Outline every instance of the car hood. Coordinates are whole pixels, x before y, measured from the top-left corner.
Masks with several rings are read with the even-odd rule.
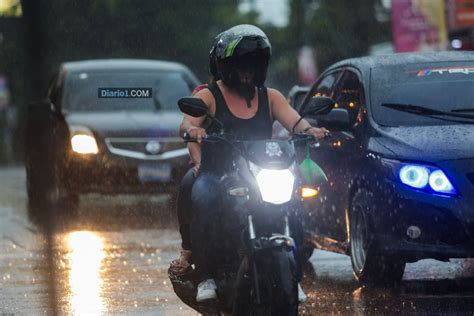
[[[379,128],[380,135],[374,139],[389,150],[397,157],[401,159],[428,161],[433,161],[433,162],[446,160],[457,159],[474,158],[474,125],[449,125],[445,126],[389,127]]]
[[[183,117],[182,113],[174,111],[138,112],[121,111],[119,112],[67,113],[66,120],[69,126],[74,125],[89,127],[95,134],[104,137],[156,137],[179,136],[178,129]]]

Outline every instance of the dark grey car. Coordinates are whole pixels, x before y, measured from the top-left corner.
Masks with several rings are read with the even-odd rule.
[[[39,209],[45,203],[67,202],[68,208],[74,208],[80,193],[175,193],[177,182],[187,167],[188,155],[184,143],[177,133],[182,117],[176,104],[179,98],[189,95],[198,82],[195,75],[184,65],[172,62],[146,60],[112,59],[71,62],[62,64],[56,78],[49,89],[48,98],[45,102],[30,105],[27,126],[27,166],[28,193],[30,205]]]

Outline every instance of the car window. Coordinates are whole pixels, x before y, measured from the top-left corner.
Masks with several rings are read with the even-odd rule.
[[[336,103],[336,107],[342,108],[347,110],[349,114],[350,120],[353,123],[355,123],[359,110],[363,103],[363,87],[356,73],[352,71],[348,70],[344,72],[344,73],[335,88],[333,94],[333,98]]]
[[[179,98],[186,95],[190,95],[192,88],[184,74],[177,72],[164,72],[77,72],[69,74],[66,80],[63,96],[63,109],[67,111],[84,111],[88,112],[93,111],[97,112],[104,111],[115,111],[119,110],[134,111],[173,110],[178,111],[177,102]],[[151,96],[144,98],[128,98],[106,97],[99,97],[99,89],[109,89],[113,92],[113,88],[133,88],[140,89],[151,88]]]
[[[304,109],[310,98],[314,96],[327,96],[332,97],[333,92],[332,90],[335,84],[343,71],[339,70],[325,75],[314,85],[308,94],[307,94],[299,111],[301,113]]]
[[[454,124],[453,120],[443,117],[439,119],[426,115],[420,115],[399,111],[382,106],[382,104],[390,104],[413,105],[421,106],[436,110],[454,113],[458,111],[468,114],[474,112],[474,62],[452,62],[448,63],[433,63],[411,64],[399,66],[383,66],[372,68],[371,81],[371,104],[372,116],[378,124],[386,126],[409,126]]]

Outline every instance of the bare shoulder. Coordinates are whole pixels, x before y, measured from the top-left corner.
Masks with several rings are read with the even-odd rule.
[[[209,107],[209,102],[214,100],[213,96],[209,89],[202,89],[193,96],[199,98],[201,98]]]
[[[215,108],[216,108],[215,104],[215,100],[213,95],[209,89],[202,89],[193,96],[196,97],[197,97],[202,99],[209,109],[209,110],[211,113],[215,113]]]
[[[287,100],[279,90],[272,88],[267,88],[269,101],[272,112],[280,108],[284,108],[289,105]]]
[[[278,90],[273,88],[267,88],[269,98],[271,101],[274,100],[285,99],[285,98],[282,93]]]

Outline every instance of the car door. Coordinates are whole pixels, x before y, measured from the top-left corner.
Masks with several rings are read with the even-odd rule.
[[[328,235],[326,227],[330,227],[329,218],[326,214],[327,212],[325,208],[323,208],[325,195],[321,193],[329,191],[328,190],[326,185],[322,187],[320,196],[309,205],[309,209],[305,214],[305,226],[308,231],[318,234]],[[344,71],[341,69],[337,69],[324,74],[323,74],[313,86],[305,98],[301,106],[298,110],[300,114],[304,111],[306,106],[311,98],[315,96],[325,96],[332,97],[335,86]],[[312,160],[317,162],[327,174],[327,162],[329,158],[326,158],[327,154],[327,150],[321,153],[321,149],[327,145],[325,145],[326,141],[321,141],[310,149]],[[307,116],[306,120],[312,125],[317,126],[317,120]],[[299,150],[299,160],[304,159],[304,151]]]
[[[335,130],[331,131],[331,137],[319,142],[319,146],[314,148],[311,152],[312,159],[319,165],[327,175],[328,181],[320,190],[320,203],[313,208],[315,226],[319,234],[340,241],[345,241],[347,237],[346,231],[346,209],[348,208],[349,190],[353,172],[357,161],[360,161],[361,151],[360,145],[351,128],[346,130]],[[345,69],[329,91],[329,96],[333,98],[338,108],[346,109],[348,111],[350,120],[350,127],[355,125],[364,102],[363,93],[363,86],[355,69]]]

